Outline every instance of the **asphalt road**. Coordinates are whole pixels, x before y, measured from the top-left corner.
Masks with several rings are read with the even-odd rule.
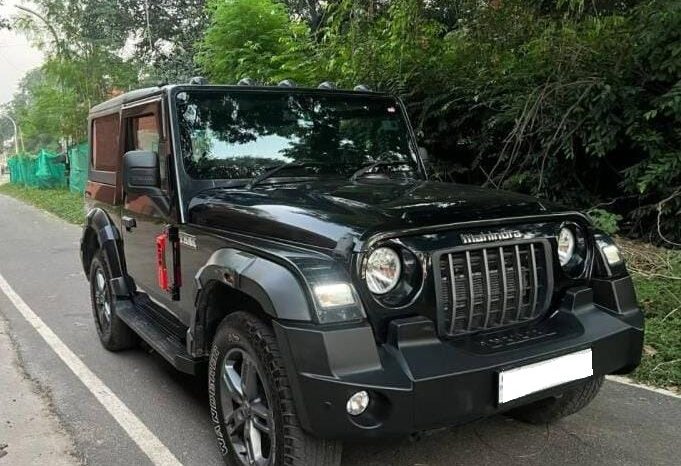
[[[80,229],[0,194],[0,274],[23,300],[62,341],[182,463],[189,465],[220,465],[209,420],[205,382],[176,372],[158,356],[141,348],[117,354],[107,352],[99,344],[91,315],[87,283],[79,266],[78,247]],[[345,445],[343,465],[439,465],[466,464],[481,465],[534,464],[569,465],[576,464],[675,465],[681,462],[681,399],[614,382],[608,381],[595,401],[585,410],[550,427],[529,426],[500,416],[430,435],[417,441],[399,440]],[[26,372],[46,391],[61,422],[72,436],[79,453],[89,465],[142,465],[151,463],[139,446],[100,403],[80,379],[70,370],[7,297],[0,292],[0,311],[8,321]],[[6,403],[11,393],[0,393],[0,403]]]

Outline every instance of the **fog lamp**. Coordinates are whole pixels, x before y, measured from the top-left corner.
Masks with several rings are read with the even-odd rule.
[[[353,416],[357,416],[363,413],[367,408],[369,404],[369,394],[365,391],[359,391],[352,395],[348,400],[346,406],[347,413]]]

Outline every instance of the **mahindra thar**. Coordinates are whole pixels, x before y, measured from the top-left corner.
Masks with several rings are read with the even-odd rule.
[[[247,79],[234,86],[210,85],[194,77],[189,84],[156,87],[129,92],[93,107],[89,113],[90,165],[85,197],[88,212],[81,243],[82,264],[90,284],[93,312],[101,344],[111,352],[130,348],[142,340],[178,370],[207,377],[210,412],[220,452],[228,465],[337,465],[340,461],[341,441],[419,433],[502,413],[527,422],[547,423],[579,411],[595,397],[606,374],[625,374],[640,364],[644,320],[618,247],[583,215],[524,195],[451,183],[429,182],[425,151],[419,148],[402,103],[397,98],[359,86],[350,92],[326,83],[315,89],[297,87],[290,81],[262,87]]]

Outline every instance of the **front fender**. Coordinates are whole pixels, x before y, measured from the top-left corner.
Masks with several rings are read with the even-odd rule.
[[[227,248],[215,251],[206,264],[199,271],[196,277],[199,293],[212,281],[218,281],[244,293],[256,300],[267,314],[275,318],[297,321],[313,321],[314,306],[310,301],[304,286],[292,271],[273,261],[237,249]]]

